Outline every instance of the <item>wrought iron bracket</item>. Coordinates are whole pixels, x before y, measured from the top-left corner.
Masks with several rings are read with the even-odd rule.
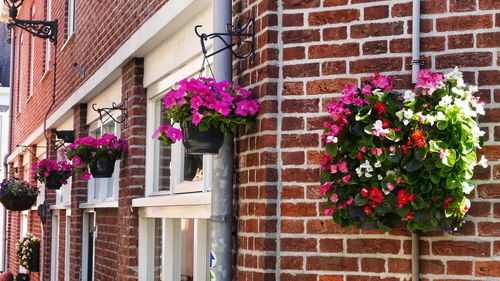
[[[243,59],[247,58],[251,56],[255,53],[255,18],[253,10],[250,19],[243,25],[238,24],[237,28],[230,24],[226,26],[227,33],[212,33],[210,34],[200,33],[199,30],[203,25],[199,25],[195,26],[195,33],[200,39],[202,51],[205,57],[208,58],[225,50],[230,49],[232,53],[235,57],[239,59]],[[214,52],[210,54],[207,54],[208,51],[205,42],[210,39],[217,39],[222,41],[225,46],[218,50],[214,50]],[[243,54],[242,51],[242,45],[249,45],[250,49],[247,53]],[[227,42],[224,36],[231,36],[231,42]],[[235,36],[236,40],[237,38],[236,43],[232,43],[232,40]],[[234,45],[237,48],[233,49]]]
[[[18,145],[16,146],[22,148],[21,151],[23,152],[27,152],[27,151],[32,155],[38,160],[39,160],[37,156],[36,157],[36,153],[31,150],[31,146],[23,145]],[[38,147],[42,148],[46,148],[47,147],[37,146]]]
[[[114,102],[113,102],[111,107],[105,108],[96,108],[96,104],[92,104],[92,109],[98,113],[101,123],[102,123],[106,122],[103,120],[103,114],[107,115],[107,117],[111,119],[115,122],[120,124],[126,121],[127,117],[128,117],[127,113],[127,109],[124,105],[126,104],[127,100],[126,98],[125,100],[118,104]],[[120,120],[117,119],[110,113],[115,110],[120,110],[121,112],[121,116]]]
[[[49,39],[50,41],[55,43],[57,41],[58,27],[58,20],[50,21],[45,21],[25,20],[13,19],[13,22],[8,24],[7,26],[9,29],[16,26],[28,32],[37,37],[45,39]]]

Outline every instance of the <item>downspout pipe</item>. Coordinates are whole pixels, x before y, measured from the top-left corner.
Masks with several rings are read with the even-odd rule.
[[[224,142],[219,152],[214,158],[214,170],[215,174],[212,179],[211,204],[210,248],[211,252],[209,258],[216,257],[215,264],[211,263],[212,267],[209,272],[210,276],[210,280],[225,281],[232,281],[232,239],[233,217],[233,165],[234,145],[233,134],[225,135]],[[227,32],[226,26],[232,23],[232,0],[213,0],[213,14],[214,28],[213,32],[218,33],[222,33]],[[217,81],[232,80],[232,52],[228,49],[219,53],[214,56],[214,77]],[[215,39],[213,43],[214,50],[219,50],[225,47],[221,40]],[[230,36],[223,36],[228,43],[232,40]]]
[[[3,163],[4,167],[4,178],[8,178],[8,163],[7,161],[8,157],[12,152],[11,145],[12,147],[12,133],[13,111],[13,100],[14,78],[15,52],[16,40],[16,36],[15,29],[10,29],[11,35],[10,65],[10,75],[9,79],[10,81],[9,86],[10,90],[9,110],[9,115],[7,136],[8,142],[7,153],[5,154]],[[7,261],[8,243],[6,243],[7,239],[6,235],[1,243],[4,243],[4,250],[2,254],[3,266],[3,271],[7,270]],[[7,233],[7,217],[8,213],[5,208],[3,208],[4,216],[3,215],[4,223],[3,222],[4,229],[1,230],[4,231],[4,235],[8,234]]]
[[[420,0],[413,0],[412,39],[412,82],[414,85],[417,81],[418,73],[420,70]],[[411,259],[412,271],[412,281],[420,281],[420,266],[419,261],[420,257],[419,255],[420,251],[419,244],[419,236],[420,236],[418,232],[412,232],[412,255]]]

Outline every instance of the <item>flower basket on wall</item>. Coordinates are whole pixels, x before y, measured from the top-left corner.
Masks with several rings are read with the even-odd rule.
[[[166,115],[171,122],[180,124],[182,131],[167,124],[161,126],[153,133],[153,138],[157,138],[166,145],[170,145],[181,139],[189,154],[216,154],[222,145],[225,135],[234,133],[240,125],[245,125],[247,129],[252,129],[259,106],[256,100],[250,97],[250,92],[239,86],[226,81],[217,82],[210,78],[189,78],[176,83],[177,88],[166,94],[163,104],[166,110]]]
[[[5,180],[1,183],[0,194],[0,201],[6,209],[13,211],[20,211],[29,209],[36,201],[39,191],[37,188],[32,186],[27,182],[17,178],[10,178]]]
[[[66,156],[73,164],[75,173],[81,174],[84,180],[89,180],[93,176],[97,178],[107,178],[111,177],[114,171],[114,164],[116,160],[121,159],[128,150],[127,141],[122,138],[118,138],[114,135],[110,134],[104,134],[101,138],[97,139],[91,136],[79,139],[68,146],[68,150],[66,152]]]
[[[325,211],[325,215],[332,215],[334,221],[344,227],[355,226],[359,227],[374,226],[383,231],[389,231],[405,220],[409,231],[427,231],[438,228],[451,232],[462,225],[470,204],[466,196],[475,188],[472,179],[474,166],[487,164],[484,156],[478,162],[475,150],[482,147],[482,134],[476,122],[477,114],[484,114],[483,103],[474,95],[478,88],[464,83],[461,73],[456,70],[444,76],[422,69],[414,90],[402,94],[393,90],[391,78],[377,74],[360,89],[352,85],[346,85],[340,101],[328,105],[331,120],[325,122],[323,138],[326,149],[321,165],[321,182],[320,193],[327,199],[329,207]]]
[[[94,162],[93,163],[90,167],[90,172],[94,178],[107,178],[111,177],[114,171],[114,170],[116,159],[106,159],[102,160],[98,160]]]
[[[17,253],[19,264],[28,270],[32,272],[39,272],[40,254],[40,240],[36,237],[28,233],[28,234],[19,241],[17,245]]]
[[[183,137],[182,141],[184,146],[189,154],[217,154],[224,140],[224,134],[217,128],[212,127],[205,131],[201,131],[198,127],[193,125],[191,122],[181,124],[181,126]]]
[[[42,159],[39,163],[33,166],[33,168],[35,171],[34,178],[40,182],[45,183],[45,187],[52,190],[54,189],[58,189],[63,185],[61,184],[66,184],[68,179],[72,176],[73,172],[73,166],[69,163],[65,161],[61,161],[57,162],[51,159]]]

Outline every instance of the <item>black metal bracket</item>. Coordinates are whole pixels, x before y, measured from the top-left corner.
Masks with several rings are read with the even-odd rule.
[[[205,58],[208,58],[225,50],[230,49],[233,55],[239,59],[243,59],[247,58],[251,56],[255,53],[255,18],[253,10],[251,16],[247,23],[243,25],[238,24],[238,26],[233,29],[233,24],[228,24],[226,27],[227,33],[213,33],[209,34],[201,33],[200,35],[199,29],[202,25],[195,26],[195,33],[200,39],[203,55],[204,53]],[[211,54],[207,54],[208,51],[204,42],[210,39],[214,39],[217,38],[222,41],[225,47],[215,51]],[[241,54],[241,49],[244,44],[249,44],[250,48],[249,52],[245,54]],[[230,36],[232,41],[233,36],[237,38],[237,43],[227,42],[224,36]],[[236,50],[233,49],[234,46],[237,46]]]
[[[16,146],[22,148],[21,151],[23,152],[27,152],[27,150],[31,154],[38,160],[39,160],[37,156],[36,157],[36,153],[31,150],[31,146],[23,145],[18,145]],[[37,146],[38,147],[42,148],[46,148],[47,147]]]
[[[12,23],[6,24],[9,29],[16,26],[26,31],[39,38],[48,39],[52,42],[57,42],[58,26],[58,20],[50,21],[43,21],[25,20],[13,19]]]
[[[425,63],[425,61],[423,60],[412,60],[410,64],[413,65],[415,64],[420,65],[424,65]]]
[[[98,112],[101,123],[104,123],[103,117],[103,113],[106,115],[115,122],[120,124],[126,121],[126,120],[128,116],[126,110],[128,109],[124,107],[125,103],[126,105],[127,99],[118,104],[114,102],[113,102],[111,107],[105,108],[96,108],[96,104],[92,104],[92,109],[97,112]],[[115,111],[113,110],[119,110],[123,113],[120,114],[122,115],[121,120],[117,120],[116,118],[112,116],[111,111]]]

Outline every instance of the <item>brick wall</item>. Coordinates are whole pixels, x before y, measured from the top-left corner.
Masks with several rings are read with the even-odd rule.
[[[257,13],[257,51],[255,57],[242,61],[240,73],[236,64],[235,78],[261,98],[261,109],[256,131],[241,135],[238,143],[239,157],[237,197],[238,227],[237,280],[288,280],[341,281],[410,280],[411,235],[402,227],[386,234],[373,230],[345,230],[334,224],[330,218],[322,215],[323,200],[319,199],[318,182],[318,164],[320,159],[322,122],[327,117],[326,105],[337,96],[345,83],[358,84],[375,71],[394,76],[399,89],[411,88],[411,45],[412,1],[342,0],[293,0],[261,1],[235,1],[234,12],[246,16],[252,8]],[[421,239],[421,266],[422,280],[496,280],[499,276],[500,225],[498,221],[500,206],[498,194],[500,131],[496,129],[500,91],[499,52],[500,2],[490,0],[433,0],[422,1],[421,46],[424,67],[447,73],[457,64],[465,73],[466,82],[480,85],[481,96],[488,102],[487,116],[479,120],[489,136],[484,151],[492,166],[476,170],[477,189],[472,196],[472,207],[464,229],[454,234],[436,232],[425,234]]]
[[[55,110],[103,64],[131,35],[135,31],[160,8],[169,0],[147,1],[122,1],[111,5],[97,1],[76,1],[76,29],[72,37],[66,43],[66,30],[67,20],[66,12],[67,0],[52,0],[52,19],[59,19],[57,86]],[[46,75],[44,70],[45,60],[45,40],[34,38],[34,45],[35,51],[33,81],[34,93],[31,98],[27,99],[29,81],[30,35],[26,32],[16,27],[16,36],[13,40],[17,46],[14,66],[16,66],[14,78],[18,87],[13,87],[14,97],[13,109],[20,107],[20,113],[14,110],[13,149],[37,128],[43,124],[43,118],[51,100],[53,72],[52,61]],[[35,6],[35,14],[33,18],[43,20],[46,16],[45,0],[26,0],[18,16],[19,19],[29,19],[31,7]],[[75,62],[85,69],[85,75],[81,75],[74,67]],[[51,46],[52,58],[54,57],[54,47]],[[19,44],[21,36],[23,37],[23,45]],[[118,19],[121,24],[116,24]]]

